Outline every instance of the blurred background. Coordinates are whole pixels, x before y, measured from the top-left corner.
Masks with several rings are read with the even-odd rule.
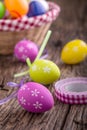
[[[53,40],[53,36],[55,40],[53,42],[55,41],[54,45],[58,45],[62,43],[64,44],[71,40],[78,38],[79,38],[85,41],[86,43],[87,41],[87,34],[86,36],[87,32],[87,0],[49,0],[55,2],[61,7],[61,11],[59,16],[55,22],[53,24],[51,28],[53,29],[51,30],[55,30],[53,34],[52,39],[49,41]]]

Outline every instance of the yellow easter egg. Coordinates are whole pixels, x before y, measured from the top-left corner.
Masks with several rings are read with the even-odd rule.
[[[61,58],[64,63],[71,64],[75,64],[79,63],[84,60],[87,55],[87,46],[85,42],[81,40],[77,39],[78,40],[74,40],[67,43],[64,47],[61,53]]]
[[[44,84],[48,84],[52,83],[57,80],[60,76],[60,71],[57,65],[51,61],[49,60],[47,60],[39,59],[35,61],[30,68],[29,72],[30,76],[33,81],[38,82]]]

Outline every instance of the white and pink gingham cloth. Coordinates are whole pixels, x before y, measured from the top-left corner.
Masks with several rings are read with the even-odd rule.
[[[1,19],[0,22],[0,31],[18,31],[30,29],[36,27],[38,27],[49,22],[51,22],[56,19],[56,18],[58,15],[60,11],[60,7],[54,3],[52,2],[48,2],[49,6],[49,8],[50,8],[48,12],[42,15],[37,16],[33,17],[31,17],[23,16],[22,18],[14,19]]]
[[[83,77],[80,77],[76,78],[68,78],[61,80],[57,82],[56,81],[55,88],[55,94],[57,98],[61,101],[65,103],[72,104],[87,104],[87,78]]]

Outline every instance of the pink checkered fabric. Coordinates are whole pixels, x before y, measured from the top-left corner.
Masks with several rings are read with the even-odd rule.
[[[21,17],[23,18],[13,19],[1,19],[0,22],[0,31],[17,31],[29,29],[36,27],[38,27],[49,22],[51,22],[56,19],[56,18],[59,14],[60,10],[60,7],[52,2],[48,2],[49,6],[49,8],[50,8],[48,12],[42,15],[37,16],[33,17],[29,17],[29,18],[26,16]]]
[[[61,101],[65,103],[72,104],[87,104],[87,91],[83,92],[70,92],[63,89],[65,89],[65,85],[67,85],[73,83],[80,83],[87,84],[87,78],[83,77],[85,78],[82,77],[78,77],[80,78],[69,78],[62,80],[60,80],[59,83],[58,81],[56,85],[55,83],[55,94],[57,98]]]
[[[63,94],[57,91],[55,91],[55,94],[57,98],[61,101],[65,103],[72,104],[87,104],[87,96],[85,95],[80,95],[82,96],[76,95],[77,96],[73,95],[65,94],[63,92]]]

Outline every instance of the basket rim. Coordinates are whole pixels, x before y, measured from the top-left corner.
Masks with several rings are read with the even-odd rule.
[[[30,17],[26,16],[20,17],[22,18],[12,19],[0,19],[0,31],[8,31],[8,30],[12,31],[16,30],[14,31],[24,30],[25,28],[19,27],[17,26],[20,25],[22,22],[23,26],[26,22],[27,25],[31,24],[29,25],[31,26],[26,28],[27,29],[34,27],[38,27],[42,25],[44,23],[53,22],[51,21],[55,20],[58,15],[59,15],[60,11],[60,6],[53,2],[48,2],[49,7],[50,7],[49,11],[48,11],[44,14],[36,16]],[[13,29],[10,28],[13,27]],[[49,15],[49,20],[48,18]],[[36,22],[35,24],[33,23]],[[42,23],[39,23],[40,22]]]

